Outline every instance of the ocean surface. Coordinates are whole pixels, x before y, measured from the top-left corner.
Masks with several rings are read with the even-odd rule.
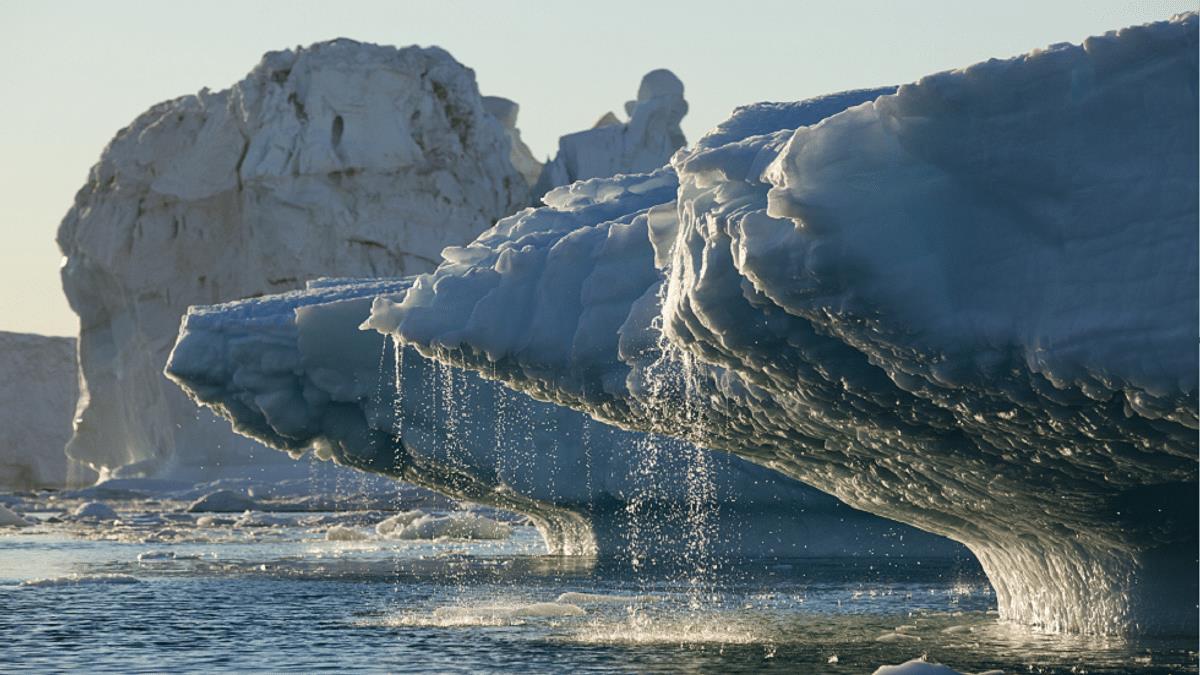
[[[862,673],[922,656],[966,673],[998,669],[1011,673],[1196,673],[1195,639],[1130,642],[1052,636],[1006,625],[996,617],[994,596],[974,561],[911,558],[724,560],[701,572],[684,568],[631,569],[624,563],[545,556],[536,530],[518,522],[503,540],[397,540],[377,536],[372,528],[387,512],[188,514],[178,504],[157,500],[111,502],[121,521],[81,522],[62,518],[75,504],[41,495],[10,497],[37,526],[0,529],[0,672],[120,672],[261,671],[606,673],[611,672],[755,672]],[[361,534],[363,540],[329,541],[326,533],[335,526]]]

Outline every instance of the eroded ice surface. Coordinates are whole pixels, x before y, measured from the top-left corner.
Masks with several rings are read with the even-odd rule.
[[[312,449],[318,456],[369,471],[390,475],[458,497],[530,515],[553,553],[620,555],[642,563],[665,556],[962,555],[963,551],[948,541],[856,511],[819,492],[730,455],[710,453],[671,439],[622,431],[565,408],[534,401],[475,375],[431,362],[412,349],[400,350],[377,332],[360,330],[376,295],[404,293],[412,279],[366,281],[324,280],[312,283],[309,290],[189,310],[166,372],[197,400],[232,421],[236,431],[297,455]],[[419,514],[400,514],[378,525],[380,534],[395,536],[453,524],[417,522]],[[236,494],[206,495],[207,510],[248,508]],[[674,189],[674,177],[665,171],[645,192],[650,200],[666,198]]]
[[[625,427],[669,434],[750,457],[830,492],[856,507],[920,526],[966,543],[983,562],[1005,618],[1053,629],[1103,633],[1195,631],[1197,520],[1197,22],[1195,14],[928,77],[816,123],[801,120],[793,132],[773,121],[790,107],[750,106],[654,174],[588,181],[548,194],[546,208],[503,220],[467,247],[450,250],[436,273],[419,279],[404,297],[377,299],[370,324],[434,359],[479,371],[539,398],[571,406]],[[662,199],[657,191],[678,176],[678,188]]]

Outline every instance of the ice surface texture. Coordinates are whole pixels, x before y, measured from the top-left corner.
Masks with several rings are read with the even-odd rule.
[[[796,131],[773,131],[805,105],[751,105],[656,173],[588,181],[550,193],[544,209],[507,218],[466,248],[451,250],[437,271],[419,279],[403,299],[378,298],[370,324],[433,358],[503,380],[510,386],[630,428],[669,434],[755,459],[838,496],[850,505],[955,538],[976,552],[996,590],[1003,617],[1051,629],[1103,633],[1195,631],[1197,588],[1197,19],[1190,15],[933,76],[813,124],[796,114]],[[677,177],[679,187],[664,199],[656,191]]]
[[[528,514],[540,530],[551,552],[658,559],[690,552],[715,556],[799,555],[962,555],[966,552],[949,541],[851,509],[829,496],[727,454],[714,455],[677,441],[618,430],[570,409],[534,401],[476,375],[430,361],[409,348],[397,360],[393,344],[378,332],[359,330],[376,296],[402,294],[412,279],[360,281],[330,279],[313,282],[309,290],[189,310],[166,371],[195,399],[233,421],[236,430],[277,448],[298,454],[312,449],[321,457],[419,484],[447,494]],[[652,198],[665,198],[675,185],[666,179]]]
[[[302,49],[272,52],[231,89],[186,96],[154,106],[117,134],[105,151],[60,227],[58,241],[67,261],[62,273],[65,292],[80,319],[80,355],[83,389],[78,422],[67,453],[101,469],[140,464],[149,475],[181,463],[191,468],[177,474],[203,477],[215,467],[246,463],[256,447],[193,406],[161,374],[186,306],[294,289],[318,275],[406,275],[432,269],[443,245],[467,241],[528,201],[528,185],[511,164],[509,131],[485,109],[472,72],[439,48],[398,49],[338,40]],[[258,463],[276,455],[259,451]]]

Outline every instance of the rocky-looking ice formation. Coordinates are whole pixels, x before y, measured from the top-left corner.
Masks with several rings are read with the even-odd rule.
[[[1114,634],[1195,632],[1197,595],[1197,17],[1190,15],[933,76],[795,131],[771,132],[793,106],[751,106],[656,173],[578,183],[537,210],[511,216],[468,247],[449,250],[435,274],[420,278],[402,300],[378,298],[370,324],[430,358],[478,371],[542,399],[571,406],[625,427],[663,433],[744,455],[834,494],[853,506],[962,541],[978,556],[996,590],[1002,617],[1051,629]],[[657,190],[678,175],[678,189],[659,199]]]
[[[103,471],[131,465],[140,473],[205,476],[215,467],[242,464],[259,448],[258,463],[278,455],[234,434],[192,404],[161,375],[186,307],[299,288],[308,279],[324,275],[402,275],[431,270],[445,244],[465,242],[528,201],[529,185],[511,162],[513,120],[499,121],[486,110],[472,72],[439,48],[392,48],[339,40],[301,49],[269,53],[244,79],[223,92],[203,91],[154,106],[112,139],[62,224],[57,239],[66,259],[62,274],[65,292],[80,320],[79,350],[82,398],[68,454]]]
[[[84,480],[86,475],[69,475],[69,464],[64,448],[71,434],[71,420],[75,410],[76,394],[75,339],[0,331],[0,420],[0,489],[60,488],[67,485],[69,479]]]
[[[688,110],[682,83],[670,70],[658,69],[645,74],[640,84],[636,100],[626,102],[625,111],[630,120],[623,123],[611,112],[606,113],[593,128],[560,137],[557,155],[545,165],[533,190],[535,200],[553,188],[589,178],[606,177],[622,173],[639,173],[651,171],[665,164],[674,152],[687,143],[679,124]]]
[[[480,97],[472,72],[440,49],[392,48],[339,40],[300,49],[269,53],[243,80],[223,92],[204,91],[157,105],[119,132],[108,146],[60,227],[58,240],[67,262],[62,272],[64,289],[80,320],[80,406],[67,454],[109,475],[162,475],[199,480],[244,473],[250,461],[257,473],[296,469],[193,406],[161,374],[185,308],[303,287],[305,281],[322,276],[399,276],[432,270],[444,246],[465,244],[493,223],[531,202],[530,187],[543,172],[516,129],[517,104],[501,97]],[[645,78],[634,117],[614,149],[592,143],[574,152],[583,163],[619,173],[658,166],[677,145],[682,85],[667,71],[656,71]]]
[[[368,281],[326,280],[311,283],[309,290],[189,310],[166,371],[197,400],[232,420],[237,431],[298,455],[312,449],[318,456],[368,471],[389,475],[450,495],[530,515],[553,553],[630,557],[637,563],[711,556],[967,555],[958,544],[854,510],[829,496],[728,454],[707,452],[677,441],[619,430],[568,409],[535,401],[473,374],[427,360],[409,348],[400,352],[378,332],[359,330],[375,296],[403,294],[412,279]],[[664,199],[675,185],[664,180],[657,195]]]

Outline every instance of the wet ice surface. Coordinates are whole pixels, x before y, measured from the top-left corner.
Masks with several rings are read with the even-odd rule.
[[[273,512],[206,514],[182,512],[188,504],[169,501],[109,501],[120,521],[52,521],[83,502],[50,501],[44,495],[6,501],[38,526],[0,529],[0,670],[179,671],[195,670],[453,672],[503,671],[540,672],[723,672],[752,671],[861,673],[923,655],[961,671],[1052,672],[1195,672],[1195,640],[1124,643],[1061,638],[1014,629],[995,620],[995,598],[974,563],[915,559],[722,561],[717,574],[700,581],[679,570],[649,568],[632,575],[624,565],[542,555],[543,546],[534,528],[516,524],[507,538],[494,540],[402,539],[378,535],[374,526],[395,513],[379,511],[329,513]],[[363,537],[340,538],[348,530]]]

